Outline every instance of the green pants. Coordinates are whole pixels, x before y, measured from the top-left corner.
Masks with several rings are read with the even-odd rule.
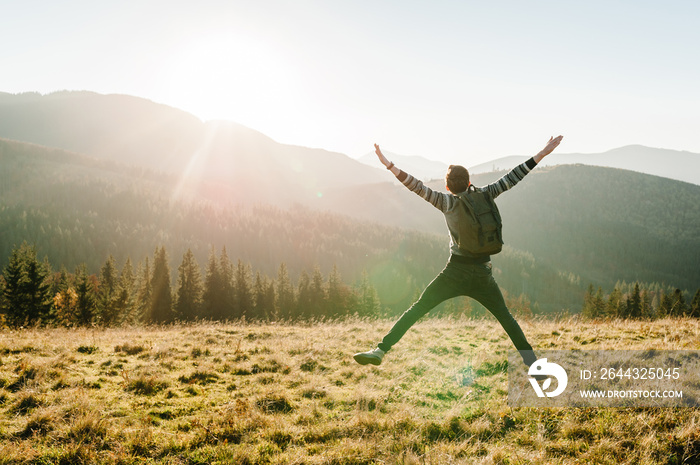
[[[524,362],[529,366],[535,361],[536,357],[522,330],[507,308],[502,294],[492,274],[492,267],[490,262],[482,263],[468,263],[453,255],[442,272],[430,283],[416,302],[404,313],[378,345],[385,352],[389,351],[419,319],[439,304],[451,298],[459,296],[468,296],[479,302],[493,314],[500,323],[523,358]]]

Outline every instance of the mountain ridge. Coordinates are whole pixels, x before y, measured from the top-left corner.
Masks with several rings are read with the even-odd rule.
[[[117,162],[136,165],[171,174],[187,174],[191,179],[183,181],[192,185],[196,184],[210,195],[233,195],[222,184],[233,186],[241,201],[274,201],[279,185],[287,189],[286,202],[291,204],[310,195],[322,195],[326,190],[341,186],[382,181],[382,173],[359,163],[346,155],[321,149],[281,144],[256,130],[230,121],[202,121],[184,111],[136,97],[120,95],[105,95],[79,91],[48,94],[0,94],[0,137],[62,149]],[[219,184],[219,189],[212,193],[211,182]],[[344,174],[333,176],[333,171]],[[292,187],[302,188],[301,192]]]
[[[444,178],[448,165],[442,162],[428,159],[418,155],[406,156],[387,151],[383,151],[384,155],[405,171],[410,173],[416,177],[425,181],[436,179]],[[370,152],[357,159],[361,163],[378,168],[383,168],[378,161],[375,152]]]
[[[573,153],[556,153],[544,158],[540,164],[542,166],[550,166],[572,164],[579,164],[624,169],[700,185],[700,154],[684,151],[656,148],[634,144],[608,150],[604,152],[591,154]],[[527,160],[530,156],[513,156],[509,157],[503,157],[470,168],[470,172],[477,173],[492,171],[493,167],[504,169]]]
[[[0,196],[5,202],[23,192],[24,201],[16,206],[18,214],[31,208],[35,198],[48,198],[55,194],[45,185],[52,175],[61,177],[60,191],[76,192],[76,184],[85,183],[99,191],[102,182],[141,184],[133,179],[144,176],[165,199],[207,199],[219,208],[234,205],[273,205],[282,209],[296,205],[340,214],[362,221],[440,235],[445,239],[440,253],[447,257],[447,240],[443,217],[427,203],[409,191],[384,170],[364,165],[346,155],[323,150],[280,144],[258,131],[230,122],[202,122],[172,107],[158,106],[149,117],[152,102],[130,97],[125,109],[111,109],[99,117],[91,117],[98,107],[124,101],[120,95],[108,100],[99,94],[77,94],[82,99],[100,101],[80,108],[79,124],[56,120],[58,114],[67,120],[76,108],[45,113],[32,128],[31,111],[22,112],[19,102],[9,106],[7,94],[0,94],[0,136],[5,137],[16,109],[20,117],[12,124],[43,140],[71,142],[76,147],[88,147],[88,153],[73,149],[73,157],[82,157],[74,167],[51,171],[56,167],[48,162],[26,163],[31,185],[22,187],[22,153],[31,150],[20,141],[14,158],[0,154],[3,164],[12,158],[14,178],[0,170]],[[602,168],[579,165],[548,166],[544,162],[516,187],[516,193],[507,193],[497,199],[507,225],[506,243],[520,253],[536,256],[540,265],[604,286],[617,279],[658,281],[694,289],[699,281],[700,243],[686,234],[700,229],[700,186],[616,168]],[[473,173],[473,182],[480,186],[496,180],[503,172]],[[515,289],[535,286],[525,270],[505,279],[521,279],[524,283],[510,283]],[[103,169],[111,164],[139,166],[127,177],[119,167],[113,175]],[[154,238],[168,235],[166,225],[150,225]],[[426,184],[435,190],[444,190],[444,181],[437,179]],[[662,218],[677,233],[664,232],[657,218]],[[127,197],[135,202],[154,202],[132,193]],[[634,147],[622,151],[625,157],[639,153]],[[69,93],[55,97],[59,100],[76,96]],[[187,127],[181,132],[171,132],[181,124]],[[58,150],[55,146],[43,144],[47,151]],[[585,212],[586,221],[581,221],[578,212]],[[122,228],[140,228],[139,222]],[[400,258],[411,261],[411,252]],[[35,147],[43,158],[50,156]],[[561,157],[556,153],[544,160]],[[27,101],[41,97],[24,96]],[[93,120],[94,126],[83,126]]]
[[[700,185],[700,154],[686,151],[649,147],[637,144],[633,144],[608,150],[601,153],[555,153],[545,158],[539,165],[548,166],[571,164],[580,164],[613,168],[619,168],[659,176]],[[387,156],[405,171],[424,181],[443,178],[448,166],[447,164],[429,159],[418,155],[408,156],[386,152]],[[511,155],[497,158],[489,161],[467,167],[470,173],[476,174],[509,169],[527,160],[531,156]],[[371,151],[357,160],[372,166],[377,166],[376,156]]]
[[[217,165],[208,173],[232,175],[230,166],[226,166],[226,152],[234,153],[238,145],[263,146],[269,151],[273,146],[277,152],[296,152],[289,157],[308,159],[312,163],[322,163],[324,159],[334,158],[343,165],[339,170],[347,175],[332,182],[323,180],[318,172],[308,182],[319,188],[317,193],[342,183],[361,184],[350,180],[366,178],[370,182],[381,182],[381,174],[373,153],[369,152],[356,160],[345,154],[307,147],[279,143],[257,130],[229,121],[202,121],[193,115],[177,108],[138,97],[122,94],[103,94],[87,91],[61,91],[44,95],[30,92],[19,94],[0,93],[0,137],[48,146],[168,172],[185,170],[207,171],[206,167],[192,166],[193,155],[207,148],[207,141],[218,140],[217,157],[207,159],[211,164],[222,163],[223,169]],[[555,153],[545,158],[541,165],[582,164],[627,169],[700,185],[700,155],[691,152],[634,145],[627,145],[599,153]],[[447,164],[417,155],[391,154],[398,166],[422,180],[443,179]],[[530,157],[514,155],[501,157],[468,168],[474,174],[511,168]],[[260,160],[258,171],[263,172],[275,164],[294,173],[294,164],[286,164],[285,155],[268,160]],[[350,161],[363,165],[358,167]]]

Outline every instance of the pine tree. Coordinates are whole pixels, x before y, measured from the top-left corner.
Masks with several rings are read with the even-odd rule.
[[[153,273],[151,281],[152,294],[148,322],[153,323],[169,323],[174,321],[174,315],[172,303],[172,297],[170,272],[167,255],[164,247],[155,250],[153,266]]]
[[[65,267],[62,267],[60,271],[49,279],[50,291],[50,295],[55,297],[59,293],[66,290],[71,286],[73,279],[68,272]]]
[[[114,296],[113,303],[117,317],[113,323],[120,324],[127,323],[132,324],[137,321],[137,316],[135,294],[136,281],[132,264],[130,258],[127,258],[118,279],[118,284]]]
[[[260,272],[256,272],[253,288],[253,314],[250,316],[255,319],[268,320],[274,311],[274,293],[273,296],[272,302],[267,302],[267,279],[260,274]]]
[[[7,306],[5,295],[5,291],[6,283],[3,275],[0,273],[0,330],[6,326],[6,318],[5,313]]]
[[[205,278],[203,300],[203,317],[214,320],[223,320],[226,303],[219,264],[214,250],[212,247],[209,257]]]
[[[144,266],[143,266],[141,274],[139,290],[137,298],[137,321],[148,321],[151,301],[153,293],[150,268],[149,259],[150,258],[146,257]]]
[[[276,306],[276,292],[274,282],[271,280],[267,280],[264,296],[264,305],[267,310],[266,313],[266,319],[275,321],[279,319],[279,315]]]
[[[253,294],[251,289],[250,276],[251,272],[250,267],[245,264],[239,259],[237,265],[235,274],[234,297],[235,295],[234,307],[235,311],[234,318],[250,318],[253,312],[254,302]]]
[[[311,314],[312,298],[311,280],[306,270],[302,270],[299,279],[297,287],[295,312],[294,310],[293,318],[305,320],[310,318]]]
[[[47,279],[50,273],[47,263],[42,263],[37,260],[35,248],[25,243],[13,251],[8,264],[4,270],[5,286],[4,292],[6,309],[6,317],[9,324],[16,326],[39,323],[49,316],[52,303],[51,289]]]
[[[650,298],[650,304],[649,313],[652,318],[661,318],[658,312],[660,304],[661,292],[657,287],[657,290],[652,292]]]
[[[622,294],[618,286],[616,286],[613,290],[609,296],[606,309],[606,313],[610,316],[618,318],[623,318],[626,316],[625,309],[625,305],[623,301]]]
[[[178,269],[178,287],[175,307],[175,311],[178,317],[186,321],[192,321],[202,316],[203,289],[201,279],[201,271],[191,250],[189,248],[184,255],[181,264]]]
[[[63,267],[58,276],[54,281],[51,292],[53,296],[53,319],[56,324],[63,326],[73,326],[77,324],[77,294],[73,285],[73,279]]]
[[[232,319],[237,317],[236,300],[234,285],[234,270],[233,265],[228,256],[226,247],[223,247],[220,258],[220,269],[219,267],[223,298],[222,319],[225,320]]]
[[[593,284],[589,284],[589,285],[584,295],[584,301],[583,306],[581,312],[583,317],[587,319],[593,319],[598,317],[596,308],[594,304],[594,289]]]
[[[309,310],[309,315],[313,318],[322,318],[326,313],[328,299],[326,293],[325,285],[323,276],[319,267],[317,265],[314,269],[311,280],[311,299]]]
[[[606,309],[606,304],[603,296],[603,292],[601,287],[599,286],[593,299],[593,305],[595,313],[598,317],[604,317]]]
[[[98,290],[98,309],[100,316],[101,324],[108,326],[114,324],[118,317],[115,302],[115,296],[118,283],[118,277],[114,257],[110,254],[100,271],[100,280]]]
[[[350,293],[348,288],[342,281],[341,276],[335,264],[328,279],[328,307],[329,309],[326,316],[334,318],[345,316],[349,314],[351,306]]]
[[[688,310],[683,294],[683,293],[680,289],[676,289],[673,294],[672,299],[670,315],[676,317],[683,316],[687,314]]]
[[[647,288],[643,288],[641,296],[641,318],[652,318],[653,316],[651,304],[651,299],[649,290]]]
[[[376,290],[369,281],[369,276],[365,269],[363,270],[358,291],[358,302],[356,308],[357,313],[361,316],[378,317],[380,312],[381,306]]]
[[[698,288],[691,302],[690,308],[689,311],[689,315],[690,317],[699,318],[700,316],[700,288]]]
[[[671,315],[672,311],[673,302],[672,297],[662,290],[660,292],[661,296],[659,301],[659,305],[657,313],[660,318],[663,318]]]
[[[292,318],[293,314],[295,299],[294,292],[286,265],[284,262],[279,265],[278,271],[276,287],[277,294],[276,303],[277,317],[287,321]]]
[[[637,319],[641,318],[642,314],[642,302],[639,284],[635,283],[634,289],[628,301],[627,312],[627,317],[633,319]]]
[[[84,264],[76,268],[75,276],[77,301],[76,308],[76,324],[86,326],[91,325],[96,315],[97,307],[97,300],[96,296],[95,283],[87,273],[87,266]]]

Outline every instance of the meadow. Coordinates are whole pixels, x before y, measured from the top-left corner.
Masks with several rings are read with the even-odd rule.
[[[531,464],[657,464],[700,463],[700,409],[689,408],[514,409],[507,405],[507,352],[513,348],[500,326],[492,319],[436,318],[421,320],[385,358],[381,367],[359,366],[352,360],[352,353],[371,348],[393,322],[385,320],[352,320],[298,324],[279,324],[246,322],[103,329],[32,328],[0,331],[0,464],[206,464]],[[700,320],[691,319],[665,319],[654,321],[584,321],[568,318],[556,320],[525,319],[521,325],[536,349],[700,349]]]

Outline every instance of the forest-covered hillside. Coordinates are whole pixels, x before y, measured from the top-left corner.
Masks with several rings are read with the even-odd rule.
[[[175,262],[189,248],[202,265],[211,249],[226,246],[229,254],[272,276],[281,262],[286,262],[293,276],[318,264],[326,275],[335,263],[348,283],[358,279],[366,268],[387,306],[404,307],[442,266],[448,255],[447,234],[442,215],[388,174],[336,153],[281,144],[253,130],[228,122],[204,123],[177,109],[129,96],[107,96],[86,92],[63,92],[44,96],[37,94],[0,94],[0,136],[69,149],[73,152],[5,140],[0,142],[0,263],[6,263],[11,250],[26,240],[48,255],[52,264],[70,269],[83,262],[95,273],[110,253],[120,262],[145,258],[158,246],[165,246]],[[513,296],[525,294],[544,311],[580,308],[583,293],[589,283],[610,293],[618,281],[656,283],[693,292],[700,282],[700,186],[618,169],[583,166],[538,167],[517,186],[497,199],[504,221],[505,252],[493,258],[500,284]],[[484,185],[497,179],[506,171],[473,175],[475,185]],[[443,181],[432,181],[429,187],[444,191]]]
[[[583,280],[611,290],[617,280],[657,282],[692,290],[700,283],[700,192],[700,186],[625,170],[579,165],[564,165],[551,167],[537,167],[513,189],[502,194],[497,200],[504,222],[504,239],[507,245],[527,253],[558,270],[579,276]],[[369,185],[362,190],[350,189],[324,197],[321,203],[359,218],[447,236],[443,216],[429,204],[388,176],[390,183]],[[472,175],[473,184],[480,186],[493,182],[507,171]],[[445,192],[444,181],[434,181],[426,184],[433,189]]]
[[[518,195],[504,195],[501,202],[502,212],[511,229],[517,229],[519,233],[506,236],[510,246],[530,252],[544,262],[564,267],[596,285],[606,285],[612,276],[631,282],[661,282],[688,289],[696,289],[700,280],[700,186],[624,170],[576,165],[566,165],[538,170],[519,187]]]
[[[383,305],[396,312],[405,308],[445,263],[449,253],[444,236],[357,220],[341,214],[318,211],[302,206],[285,209],[263,204],[221,206],[205,200],[172,198],[177,180],[63,151],[10,141],[0,141],[0,266],[4,267],[13,250],[25,241],[36,246],[39,257],[46,256],[54,268],[64,267],[70,271],[84,262],[90,273],[97,273],[109,255],[113,255],[119,267],[128,257],[137,264],[160,246],[165,246],[171,258],[171,266],[175,268],[186,251],[191,249],[200,265],[205,265],[212,248],[225,248],[232,260],[240,259],[269,276],[274,276],[280,264],[285,263],[293,280],[297,279],[302,270],[311,271],[316,265],[327,275],[335,264],[347,284],[358,282],[365,270],[376,288]],[[508,248],[498,258],[497,270],[503,287],[515,298],[524,292],[539,311],[556,311],[566,308],[575,309],[581,305],[585,285],[515,250]]]

